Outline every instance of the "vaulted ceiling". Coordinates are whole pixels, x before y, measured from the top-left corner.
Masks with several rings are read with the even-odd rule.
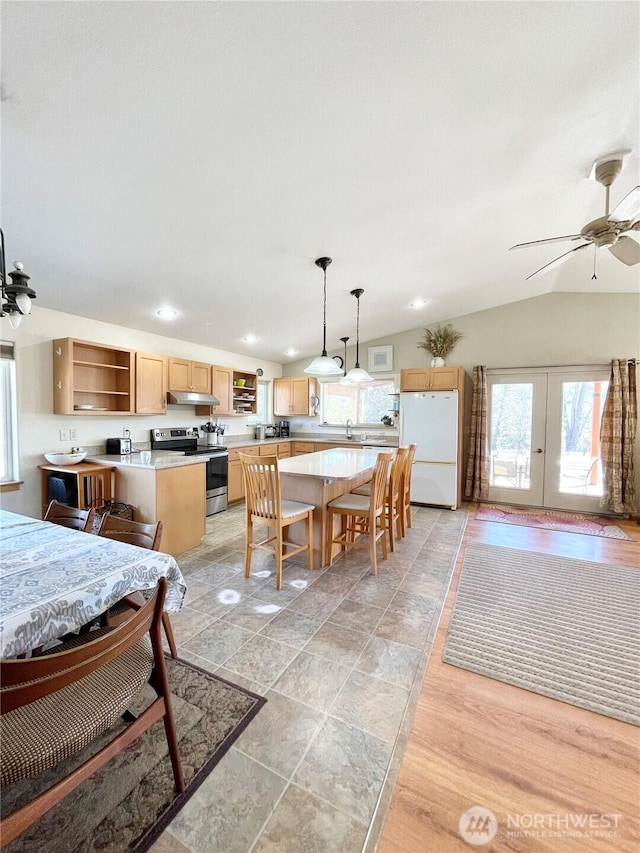
[[[632,150],[611,192],[612,207],[639,182],[639,6],[628,2],[226,2],[6,2],[2,3],[2,217],[8,260],[22,259],[42,306],[280,362],[291,346],[297,358],[319,353],[322,330],[322,274],[313,259],[329,254],[327,323],[330,349],[340,349],[339,337],[355,334],[355,302],[349,291],[362,286],[361,337],[364,341],[555,290],[637,291],[640,267],[626,267],[603,249],[597,253],[597,280],[592,280],[594,253],[586,249],[549,274],[525,283],[525,277],[572,246],[559,244],[509,253],[514,243],[576,232],[604,211],[604,189],[588,179],[592,161],[613,151]],[[154,313],[165,304],[179,311],[170,324]],[[422,310],[408,307],[418,297],[429,301]]]

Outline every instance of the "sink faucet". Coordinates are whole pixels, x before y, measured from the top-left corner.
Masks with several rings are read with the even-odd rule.
[[[351,419],[347,419],[346,424],[346,438],[349,439],[353,439],[352,430],[353,423]]]

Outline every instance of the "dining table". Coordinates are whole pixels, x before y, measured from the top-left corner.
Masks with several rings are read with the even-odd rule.
[[[314,505],[312,528],[313,542],[313,569],[320,568],[327,564],[325,549],[327,527],[329,520],[328,503],[360,486],[371,479],[380,450],[376,448],[355,448],[341,447],[278,460],[282,498]],[[297,522],[288,527],[287,540],[298,544],[305,544],[304,522]],[[338,545],[333,545],[334,553],[338,553],[340,549]],[[333,525],[340,525],[340,519],[334,518]],[[390,454],[395,448],[389,447]]]
[[[93,621],[125,596],[136,591],[154,590],[161,576],[167,579],[165,610],[169,613],[181,610],[187,586],[176,560],[169,555],[0,509],[0,658],[12,658],[50,642]]]

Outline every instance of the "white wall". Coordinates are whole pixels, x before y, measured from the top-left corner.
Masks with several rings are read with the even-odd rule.
[[[207,419],[196,416],[194,407],[168,405],[166,416],[78,416],[53,414],[52,339],[69,337],[189,359],[252,371],[261,366],[265,381],[281,375],[281,365],[171,338],[138,331],[34,306],[33,313],[25,318],[17,330],[12,330],[5,318],[2,322],[2,339],[15,342],[18,385],[20,476],[24,483],[19,490],[1,494],[1,505],[5,509],[37,517],[41,515],[40,473],[38,466],[46,462],[42,454],[47,451],[71,449],[71,442],[59,442],[59,429],[77,429],[78,439],[72,444],[82,447],[103,444],[107,437],[122,436],[123,428],[129,428],[134,443],[150,441],[150,429],[160,426],[199,426]],[[246,417],[221,416],[220,421],[229,425],[228,435],[253,437],[253,429],[248,427]]]

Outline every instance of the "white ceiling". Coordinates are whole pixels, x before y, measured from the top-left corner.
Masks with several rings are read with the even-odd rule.
[[[42,306],[280,362],[290,345],[300,352],[295,359],[320,353],[322,334],[322,274],[312,261],[325,253],[335,259],[328,271],[328,349],[341,352],[340,336],[355,336],[355,302],[349,290],[362,286],[361,337],[364,341],[554,290],[631,291],[639,288],[639,266],[628,268],[602,249],[598,256],[598,281],[591,282],[593,252],[583,251],[555,272],[525,284],[524,277],[572,246],[560,244],[508,253],[514,243],[573,233],[604,212],[604,189],[587,179],[593,160],[612,151],[633,149],[612,191],[612,207],[639,181],[639,5],[631,2],[254,2],[2,2],[2,217],[8,260],[22,259]],[[154,315],[163,303],[179,309],[179,318],[169,325]],[[419,313],[407,306],[418,296],[430,303]],[[249,333],[260,338],[253,346],[242,341]]]

